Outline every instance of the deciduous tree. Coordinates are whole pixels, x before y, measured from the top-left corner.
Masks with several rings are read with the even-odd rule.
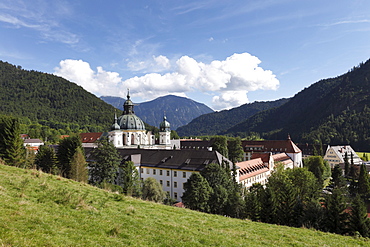
[[[145,180],[143,184],[143,190],[142,197],[144,200],[148,200],[158,202],[163,202],[163,201],[166,197],[166,193],[164,192],[162,187],[157,180],[151,177],[150,177],[146,179]]]

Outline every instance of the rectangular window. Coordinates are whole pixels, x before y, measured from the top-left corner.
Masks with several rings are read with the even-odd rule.
[[[146,167],[147,174],[149,174],[149,170],[151,169],[147,168]]]
[[[170,181],[167,181],[166,183],[168,188],[170,185]]]
[[[177,177],[177,171],[174,171],[174,177]]]
[[[163,185],[163,180],[160,180],[160,185]]]
[[[140,169],[142,174],[144,169],[142,168],[141,168]]]
[[[170,172],[171,171],[167,170],[167,176],[170,176]]]
[[[161,170],[159,171],[160,175],[163,175],[163,171]]]
[[[174,198],[177,199],[178,197],[178,196],[177,192],[174,192]]]
[[[153,175],[156,175],[156,169],[153,169]]]
[[[177,182],[174,182],[174,188],[177,188]]]
[[[183,178],[186,178],[186,172],[183,172]]]

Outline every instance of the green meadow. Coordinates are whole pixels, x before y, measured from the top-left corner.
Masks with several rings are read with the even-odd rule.
[[[368,239],[350,237],[320,232],[314,230],[273,225],[242,220],[207,214],[145,201],[102,190],[88,185],[45,173],[35,170],[26,170],[8,166],[0,165],[0,246],[370,246]]]

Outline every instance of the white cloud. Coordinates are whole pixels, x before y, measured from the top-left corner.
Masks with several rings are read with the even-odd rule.
[[[106,95],[116,95],[117,86],[122,80],[117,72],[110,72],[104,71],[102,67],[97,67],[96,71],[92,70],[89,63],[79,60],[65,59],[67,60],[63,60],[59,63],[59,67],[54,68],[55,71],[54,74],[62,77],[81,86],[86,90],[92,93],[100,96],[102,92]]]
[[[99,66],[96,71],[91,69],[89,64],[81,60],[71,60],[69,59],[61,61],[59,67],[55,68],[55,74],[75,82],[91,92],[98,95],[124,96],[128,87],[133,97],[140,97],[144,100],[150,100],[157,97],[169,94],[184,95],[190,92],[201,92],[205,94],[213,94],[212,107],[217,110],[221,109],[234,107],[248,102],[247,92],[261,90],[275,90],[279,87],[279,82],[274,74],[269,70],[262,69],[259,65],[261,62],[258,58],[247,53],[241,54],[235,54],[222,61],[215,60],[208,64],[196,61],[195,59],[187,56],[182,56],[171,67],[170,60],[164,56],[152,57],[151,61],[143,61],[141,67],[155,71],[161,68],[164,70],[172,69],[172,71],[163,74],[157,73],[148,73],[142,76],[137,76],[124,80],[122,80],[118,73],[105,71]],[[136,64],[137,68],[140,68],[140,64]]]
[[[156,57],[154,56],[153,55],[151,59],[143,61],[131,61],[127,63],[128,68],[132,71],[141,71],[148,72],[146,71],[156,72],[160,72],[168,70],[171,66],[170,62],[168,58],[162,55]]]

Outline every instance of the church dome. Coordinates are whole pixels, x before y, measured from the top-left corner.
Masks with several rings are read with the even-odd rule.
[[[120,129],[129,130],[145,130],[145,126],[143,121],[137,116],[135,114],[131,113],[132,114],[123,115],[118,118],[118,124],[120,127]]]
[[[117,123],[119,125],[120,129],[129,130],[145,130],[145,126],[143,121],[137,116],[134,113],[134,109],[133,111],[134,106],[133,102],[130,100],[130,96],[128,91],[127,98],[127,99],[123,105],[124,108],[123,115],[118,118]]]
[[[170,131],[170,123],[166,120],[166,116],[164,116],[163,120],[160,124],[160,131]]]

